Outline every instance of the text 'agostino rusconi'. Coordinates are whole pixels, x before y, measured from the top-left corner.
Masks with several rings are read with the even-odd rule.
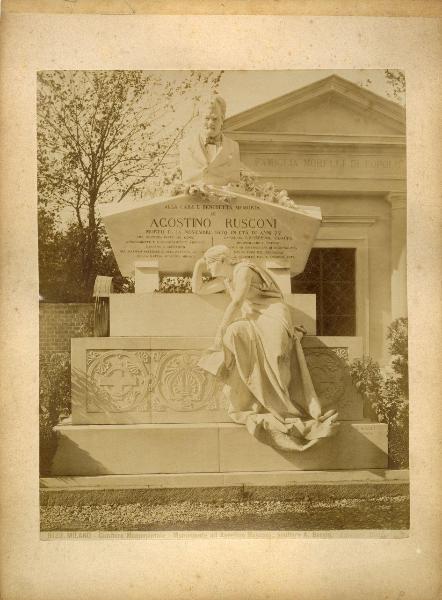
[[[208,217],[160,217],[151,219],[150,228],[199,228],[210,228],[212,225],[212,220]],[[277,229],[277,218],[258,218],[254,217],[234,218],[225,218],[225,228],[252,229],[263,229],[268,228]]]

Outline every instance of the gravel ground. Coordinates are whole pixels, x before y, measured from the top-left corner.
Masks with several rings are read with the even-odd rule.
[[[212,502],[200,502],[186,501],[155,504],[144,502],[117,504],[66,505],[62,504],[41,506],[41,531],[102,531],[123,530],[129,531],[190,530],[308,530],[365,529],[407,529],[409,525],[409,497],[405,495],[385,496],[366,498],[303,500],[255,500]]]

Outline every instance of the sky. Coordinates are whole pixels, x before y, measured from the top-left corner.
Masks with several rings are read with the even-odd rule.
[[[372,81],[366,86],[366,88],[388,99],[387,92],[391,91],[391,87],[386,81],[384,70],[313,70],[307,71],[295,70],[289,71],[226,71],[223,76],[219,90],[220,95],[227,101],[227,117],[247,109],[325,78],[333,74],[338,75],[357,84],[366,83],[368,79]]]
[[[375,70],[318,70],[272,70],[224,71],[221,80],[218,92],[224,99],[227,105],[226,118],[283,95],[289,93],[334,74],[357,84],[362,85],[371,91],[389,100],[396,101],[392,96],[392,88],[385,76],[385,71],[381,69]],[[179,125],[188,121],[194,109],[188,102],[176,106],[175,120],[174,125]],[[171,82],[183,80],[189,71],[151,71],[151,73]],[[189,128],[198,127],[198,123],[195,119]],[[401,104],[405,105],[405,94],[400,98]]]
[[[362,84],[368,89],[391,101],[391,87],[387,82],[384,70],[354,70],[291,70],[245,71],[224,71],[218,93],[226,100],[227,106],[226,116],[229,117],[238,113],[325,78],[333,74],[340,76],[359,85]],[[167,79],[173,80],[184,78],[186,71],[163,71],[156,73]],[[402,98],[402,103],[405,104],[405,98]]]

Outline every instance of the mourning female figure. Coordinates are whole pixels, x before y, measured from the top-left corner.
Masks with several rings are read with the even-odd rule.
[[[303,330],[293,325],[289,307],[284,301],[281,291],[269,272],[248,260],[235,260],[230,249],[223,245],[211,247],[195,265],[192,280],[192,292],[201,295],[227,291],[230,301],[225,311],[212,346],[200,360],[199,366],[223,380],[225,394],[229,404],[229,416],[237,423],[245,425],[250,433],[259,440],[284,451],[303,451],[314,445],[322,438],[335,434],[337,414],[335,410],[323,411],[320,400],[316,395],[301,346]],[[203,272],[210,272],[210,281],[203,281]]]

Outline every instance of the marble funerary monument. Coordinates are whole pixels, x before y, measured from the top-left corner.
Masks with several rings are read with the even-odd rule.
[[[291,278],[303,272],[320,228],[322,216],[319,207],[303,205],[288,207],[239,192],[239,145],[220,133],[220,123],[207,123],[205,136],[184,141],[181,151],[184,183],[183,193],[167,198],[106,206],[101,215],[122,275],[135,274],[135,294],[109,294],[110,336],[72,339],[72,421],[57,426],[59,441],[52,469],[53,476],[168,474],[187,476],[189,488],[194,474],[217,474],[220,486],[234,475],[237,482],[247,483],[250,473],[309,470],[387,469],[387,426],[364,419],[362,401],[351,382],[345,362],[363,355],[362,336],[317,336],[315,294],[291,294]],[[283,452],[252,437],[244,426],[231,422],[219,379],[199,367],[198,362],[212,342],[229,300],[224,292],[208,296],[157,293],[160,273],[188,273],[208,248],[225,243],[236,255],[262,266],[278,284],[291,311],[293,323],[306,329],[302,346],[316,393],[324,406],[338,409],[339,431],[304,452]]]

